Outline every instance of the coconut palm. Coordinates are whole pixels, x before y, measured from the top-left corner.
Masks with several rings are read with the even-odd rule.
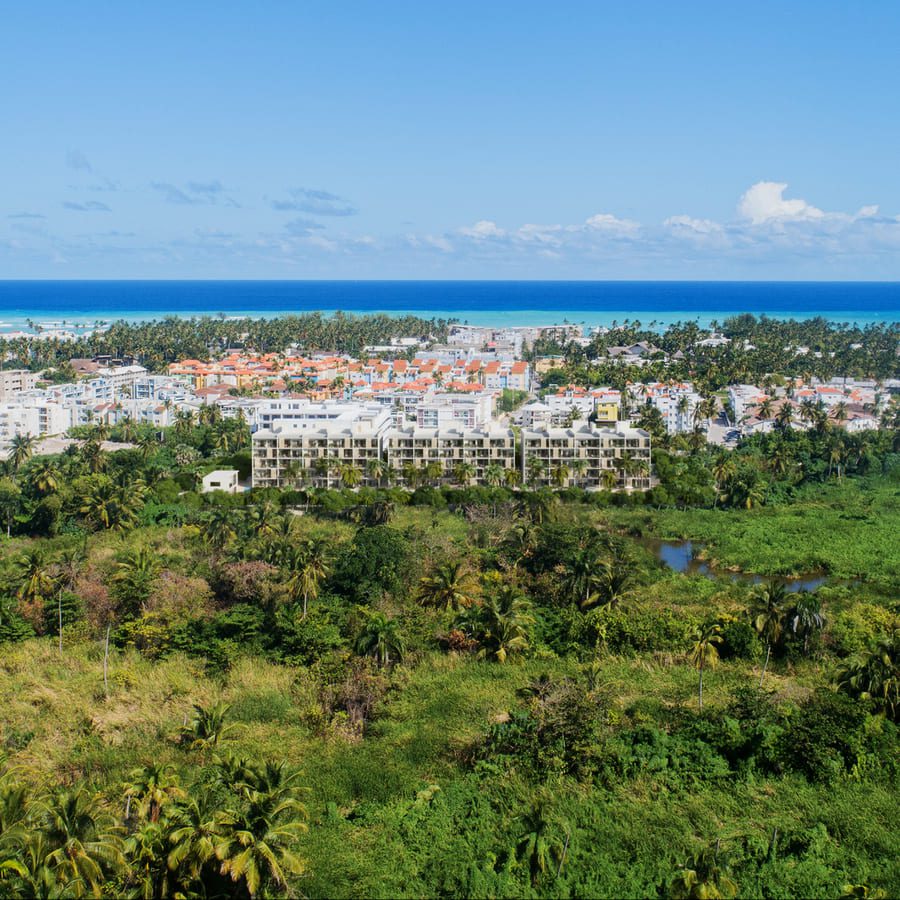
[[[37,610],[42,610],[46,600],[50,598],[57,587],[50,567],[43,551],[37,547],[33,547],[16,560],[15,567],[15,573],[18,584],[17,597],[20,603],[25,607],[34,609],[37,616]]]
[[[228,507],[216,505],[203,518],[203,538],[206,544],[213,549],[220,552],[226,548],[236,536],[232,512]]]
[[[720,660],[717,645],[722,643],[721,628],[716,624],[706,625],[695,629],[690,658],[691,663],[698,672],[698,707],[702,710],[703,698],[703,676],[705,670],[715,668]]]
[[[476,469],[472,463],[465,461],[455,464],[453,471],[453,475],[456,482],[462,486],[468,485],[474,477],[476,473]]]
[[[541,878],[554,870],[558,874],[564,861],[568,835],[551,811],[551,797],[543,792],[538,801],[529,807],[517,820],[521,823],[522,831],[516,843],[516,859],[527,866],[530,876],[532,886],[536,887]]]
[[[603,489],[610,492],[614,490],[618,481],[618,476],[615,470],[611,468],[603,468],[600,473],[600,484]]]
[[[340,466],[338,470],[338,476],[343,487],[352,489],[358,486],[362,482],[363,474],[359,467],[349,463],[345,463]]]
[[[174,800],[185,795],[179,784],[178,778],[170,764],[152,763],[141,768],[133,770],[125,787],[125,793],[128,803],[128,817],[136,814],[139,819],[145,819],[152,823],[158,823],[163,808]],[[136,802],[136,810],[132,811],[132,801]]]
[[[311,538],[289,555],[288,567],[290,572],[288,587],[293,600],[302,600],[302,616],[306,618],[309,600],[317,599],[321,583],[330,574],[330,564],[326,541]]]
[[[245,790],[246,807],[238,813],[226,812],[219,814],[217,822],[218,835],[215,840],[215,853],[221,864],[221,873],[241,885],[251,898],[269,894],[273,888],[277,896],[285,896],[288,875],[301,875],[306,866],[294,849],[301,835],[306,832],[306,810],[298,800],[279,791],[268,793]]]
[[[503,484],[505,475],[505,469],[496,463],[492,463],[485,468],[484,474],[486,483],[492,487],[498,487]]]
[[[895,629],[872,646],[849,658],[843,665],[838,674],[837,685],[844,692],[871,702],[879,712],[895,721],[900,717],[900,630]]]
[[[816,594],[804,591],[800,593],[792,608],[788,612],[786,618],[788,627],[795,636],[802,638],[804,653],[808,653],[810,639],[825,627],[826,620],[821,611],[821,602]]]
[[[472,615],[464,615],[462,622],[463,630],[471,633],[482,645],[479,655],[494,659],[499,662],[505,662],[510,656],[525,652],[529,648],[531,629],[534,623],[530,604],[520,589],[512,584],[505,584],[490,592],[480,607],[472,607]]]
[[[463,561],[442,563],[419,581],[418,599],[424,604],[456,611],[471,605],[475,595],[475,586],[473,577]]]
[[[28,476],[30,483],[39,494],[44,495],[56,493],[59,489],[62,477],[58,466],[54,460],[47,458],[43,458],[36,461],[29,469]]]
[[[366,470],[368,477],[380,485],[386,474],[387,466],[385,462],[379,458],[369,459],[366,465]]]
[[[179,873],[180,880],[187,884],[199,881],[205,867],[216,859],[216,843],[219,837],[219,826],[208,794],[192,792],[186,800],[176,805],[171,818],[171,829],[169,833],[170,850],[167,859],[168,868]]]
[[[194,715],[190,723],[182,730],[182,741],[192,749],[201,750],[216,748],[236,726],[232,723],[227,723],[227,717],[230,710],[230,704],[219,701],[206,708],[199,704],[194,704]]]
[[[129,548],[118,560],[113,578],[113,582],[125,612],[136,616],[152,592],[155,585],[160,566],[159,561],[154,551],[144,545],[136,548]]]
[[[514,467],[504,468],[503,480],[506,486],[512,488],[517,487],[521,481],[521,473]]]
[[[74,897],[81,897],[88,893],[100,898],[102,886],[108,875],[124,865],[123,843],[114,824],[113,817],[103,810],[96,798],[91,796],[82,788],[72,790],[63,788],[57,790],[45,799],[37,802],[37,823],[47,840],[47,864],[54,872],[58,880],[68,882],[68,889]]]
[[[9,454],[8,458],[12,466],[13,471],[17,471],[31,458],[36,445],[36,438],[29,434],[17,434],[12,437]]]
[[[355,642],[355,650],[360,655],[374,657],[378,666],[387,667],[394,661],[401,660],[405,651],[405,643],[400,630],[400,624],[397,619],[389,618],[381,611],[363,610],[364,622]]]
[[[784,622],[787,597],[785,586],[779,582],[772,582],[757,591],[751,605],[751,613],[756,631],[764,640],[766,644],[766,655],[760,679],[760,687],[762,685],[770,657],[772,646],[778,642],[782,633]]]
[[[560,488],[564,487],[568,482],[570,474],[569,468],[564,464],[561,463],[554,467],[551,472],[551,479],[555,487]]]

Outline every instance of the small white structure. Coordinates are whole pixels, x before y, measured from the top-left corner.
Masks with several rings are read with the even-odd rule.
[[[230,494],[236,494],[240,492],[240,487],[238,483],[238,474],[237,470],[216,470],[209,473],[202,478],[202,493],[207,493],[215,491],[223,491]]]

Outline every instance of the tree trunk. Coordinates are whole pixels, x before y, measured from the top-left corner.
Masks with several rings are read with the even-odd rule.
[[[108,624],[106,632],[105,647],[103,665],[103,670],[105,694],[108,696],[108,668],[109,646],[109,641],[111,626],[112,625]]]
[[[61,599],[62,589],[58,593],[58,617],[59,639],[59,650],[60,656],[62,656],[63,650],[63,640],[62,629],[63,625],[62,620],[62,610]]]
[[[759,686],[762,687],[763,681],[767,668],[768,663],[770,656],[771,647],[771,643],[767,641],[766,655],[763,668],[761,675]]]
[[[699,670],[698,700],[698,708],[702,711],[703,697],[703,667],[701,666]]]

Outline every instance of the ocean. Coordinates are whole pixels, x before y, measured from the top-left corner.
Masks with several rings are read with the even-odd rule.
[[[836,322],[868,323],[900,321],[900,282],[831,282],[475,281],[0,281],[0,332],[26,329],[29,321],[42,327],[83,328],[117,319],[139,321],[171,315],[188,316],[208,315],[270,317],[289,313],[324,312],[414,314],[429,318],[454,318],[471,324],[530,325],[569,322],[591,326],[633,320],[661,329],[674,321],[693,320],[704,326],[742,312],[797,319],[820,316]]]

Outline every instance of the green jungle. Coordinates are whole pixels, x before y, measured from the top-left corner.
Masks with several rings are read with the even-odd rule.
[[[65,454],[36,457],[31,439],[18,438],[0,480],[0,891],[4,897],[887,897],[900,895],[900,817],[898,811],[900,684],[900,433],[894,428],[846,436],[824,422],[805,433],[782,427],[726,453],[679,438],[657,441],[653,462],[660,484],[644,494],[558,489],[538,475],[521,487],[431,483],[427,473],[383,473],[383,488],[354,488],[359,473],[341,472],[344,489],[257,490],[234,496],[199,493],[201,474],[226,465],[249,472],[248,429],[211,409],[161,432],[137,425],[85,427]],[[698,559],[681,571],[664,563],[660,549],[691,541]],[[108,453],[101,443],[110,438],[133,446]]]

